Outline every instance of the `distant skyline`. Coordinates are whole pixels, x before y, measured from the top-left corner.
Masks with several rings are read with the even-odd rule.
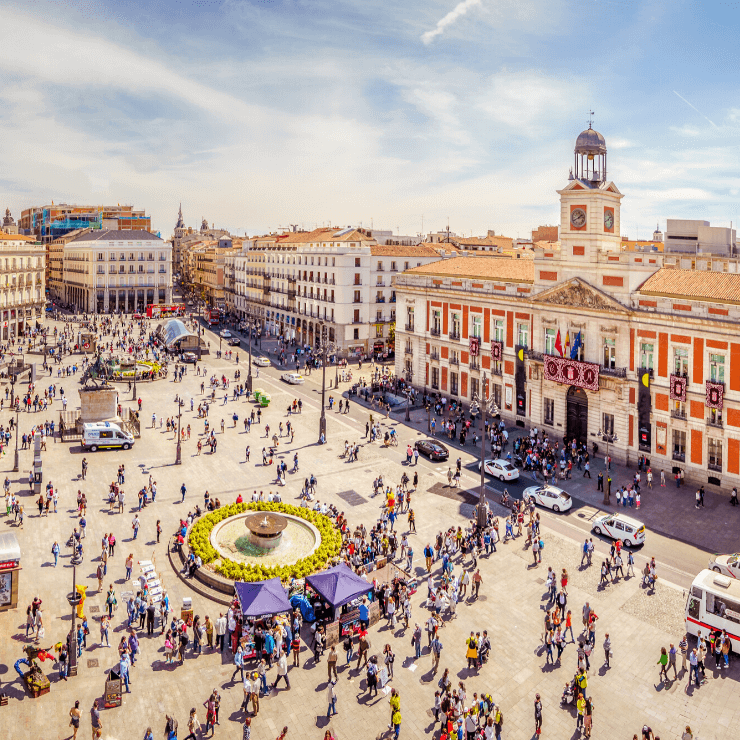
[[[260,234],[293,224],[309,229],[321,224],[367,226],[414,234],[441,229],[482,236],[488,228],[505,235],[525,237],[538,225],[559,223],[558,190],[566,185],[575,140],[594,109],[594,127],[607,139],[609,175],[623,193],[622,233],[643,240],[668,218],[703,218],[718,226],[736,226],[740,216],[740,109],[736,32],[740,5],[658,0],[434,0],[393,4],[372,0],[165,0],[160,3],[28,0],[4,5],[2,20],[0,122],[3,145],[0,208],[10,207],[17,221],[23,208],[50,202],[128,204],[145,209],[164,238],[171,236],[181,201],[186,225],[198,228],[202,219],[238,234]]]

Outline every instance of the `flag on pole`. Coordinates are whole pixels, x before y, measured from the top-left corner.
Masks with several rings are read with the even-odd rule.
[[[569,331],[566,331],[565,344],[565,355],[566,353],[569,357],[570,355],[570,346]]]
[[[563,351],[561,341],[561,335],[559,329],[558,330],[554,347],[561,357],[563,357]]]
[[[576,335],[573,343],[570,354],[570,358],[574,360],[578,358],[578,352],[582,345],[581,331]]]

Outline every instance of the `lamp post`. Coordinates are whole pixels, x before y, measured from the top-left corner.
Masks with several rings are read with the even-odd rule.
[[[15,401],[14,388],[16,380],[16,377],[14,373],[10,378],[11,388],[11,408],[15,405]]]
[[[182,461],[181,436],[181,410],[183,403],[182,399],[178,397],[178,429],[177,436],[176,459],[175,464],[180,465]]]
[[[20,408],[16,407],[16,414],[15,443],[14,466],[13,471],[18,473],[19,469],[19,450],[18,446],[19,428],[19,409]]]
[[[335,388],[339,389],[338,388],[339,379],[338,374],[339,358],[339,354],[338,350],[335,350]]]
[[[325,391],[327,353],[330,343],[328,340],[328,330],[325,324],[321,321],[320,326],[320,336],[322,345],[322,401],[320,422],[319,435],[319,441],[320,443],[323,435],[324,442],[326,439]],[[325,332],[327,332],[327,338],[324,337]]]
[[[406,399],[405,420],[406,422],[410,422],[410,404],[411,390],[407,386],[406,391]]]
[[[246,381],[246,389],[248,395],[252,393],[252,329],[253,323],[250,317],[248,324],[248,349],[249,353],[248,364],[248,373]]]
[[[426,409],[428,417],[428,423],[427,428],[428,434],[431,434],[431,404],[429,400],[427,400]]]
[[[136,357],[134,353],[134,375],[133,396],[133,400],[137,400],[137,366]]]
[[[606,452],[607,461],[609,457],[609,444],[620,441],[617,434],[607,434],[600,429],[597,433],[607,445]],[[608,505],[610,502],[610,492],[608,482],[604,489],[604,494],[603,503]],[[609,470],[607,470],[607,479],[609,474]]]
[[[481,412],[481,431],[480,483],[479,500],[477,514],[477,525],[480,531],[486,526],[487,521],[485,491],[485,466],[486,434],[485,430],[487,413],[490,409],[494,414],[498,413],[498,409],[491,395],[486,393],[487,385],[487,375],[484,370],[481,381],[481,391],[473,395],[473,407],[480,408]]]

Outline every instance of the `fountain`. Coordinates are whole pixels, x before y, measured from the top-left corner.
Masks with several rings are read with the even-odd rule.
[[[315,526],[303,518],[289,514],[262,511],[254,512],[247,511],[227,518],[216,524],[210,532],[210,542],[222,558],[239,563],[258,565],[268,567],[292,564],[313,554],[321,544],[321,535]]]
[[[250,533],[250,541],[255,547],[265,550],[272,550],[280,545],[282,538],[283,531],[288,527],[288,520],[282,515],[269,513],[263,516],[260,514],[253,514],[245,518],[245,524]]]

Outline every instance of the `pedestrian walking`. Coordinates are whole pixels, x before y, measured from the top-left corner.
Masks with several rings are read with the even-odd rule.
[[[542,705],[539,692],[536,696],[534,703],[535,732],[536,735],[540,735],[542,726]]]
[[[659,678],[662,681],[663,678],[668,679],[667,673],[668,657],[666,647],[661,647],[661,653],[657,662],[661,666],[660,671]]]

